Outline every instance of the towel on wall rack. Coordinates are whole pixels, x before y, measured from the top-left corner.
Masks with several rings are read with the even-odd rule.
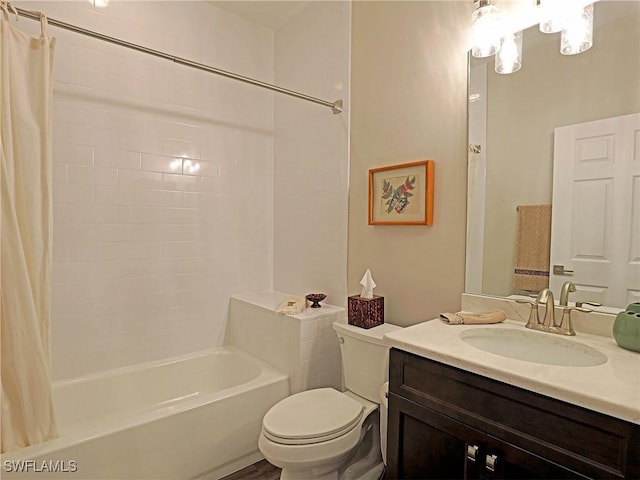
[[[513,280],[513,287],[518,290],[531,291],[539,291],[549,286],[550,243],[551,239],[551,204],[543,205],[521,205],[517,207],[517,223],[515,265]]]

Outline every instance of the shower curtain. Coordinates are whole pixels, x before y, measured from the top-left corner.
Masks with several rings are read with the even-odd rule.
[[[1,187],[0,206],[0,254],[1,414],[1,451],[5,452],[45,441],[56,436],[56,432],[51,387],[49,340],[52,246],[52,70],[55,39],[46,36],[46,17],[41,16],[41,36],[36,38],[28,36],[9,23],[10,6],[0,1],[0,183]]]

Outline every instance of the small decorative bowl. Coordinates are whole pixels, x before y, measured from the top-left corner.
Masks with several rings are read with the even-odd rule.
[[[326,294],[320,293],[313,293],[311,294],[307,294],[305,298],[309,301],[312,302],[311,308],[321,308],[321,305],[318,303],[326,298]]]

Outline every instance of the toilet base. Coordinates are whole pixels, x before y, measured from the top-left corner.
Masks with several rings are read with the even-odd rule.
[[[356,449],[346,457],[322,468],[309,468],[305,469],[283,468],[281,473],[280,480],[379,480],[383,476],[385,468],[382,458],[380,439],[379,418],[379,413],[375,410],[365,421],[362,427],[362,436]]]
[[[351,458],[343,466],[338,475],[338,480],[378,480],[382,478],[385,470],[381,450],[379,419],[378,411],[373,416],[372,422],[367,426],[368,430]]]

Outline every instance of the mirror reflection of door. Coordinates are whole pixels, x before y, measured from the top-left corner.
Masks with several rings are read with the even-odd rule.
[[[560,53],[558,34],[545,34],[540,32],[537,24],[525,30],[523,36],[523,60],[521,70],[511,75],[497,74],[494,70],[494,57],[479,59],[470,56],[469,99],[469,145],[480,145],[479,154],[469,153],[469,171],[466,292],[507,297],[515,293],[513,281],[516,252],[517,220],[516,207],[520,205],[543,205],[552,203],[554,128],[640,112],[640,96],[638,92],[640,73],[640,1],[625,1],[607,0],[594,3],[594,43],[591,49],[578,55],[567,56]],[[603,311],[618,312],[629,303],[626,297],[621,303],[605,304],[610,308],[597,308]],[[571,300],[581,300],[582,292],[571,293]],[[591,281],[589,289],[596,290],[599,283]],[[596,300],[597,294],[592,291],[589,298]],[[554,294],[557,299],[560,291],[555,286]],[[573,277],[561,277],[561,283]],[[564,268],[572,269],[567,261]]]
[[[577,292],[571,296],[574,301],[593,301],[606,305],[624,305],[640,300],[640,113],[555,128],[554,137],[553,195],[550,288],[558,292],[563,282],[570,280],[577,286]],[[568,274],[553,274],[554,265],[563,265]]]

